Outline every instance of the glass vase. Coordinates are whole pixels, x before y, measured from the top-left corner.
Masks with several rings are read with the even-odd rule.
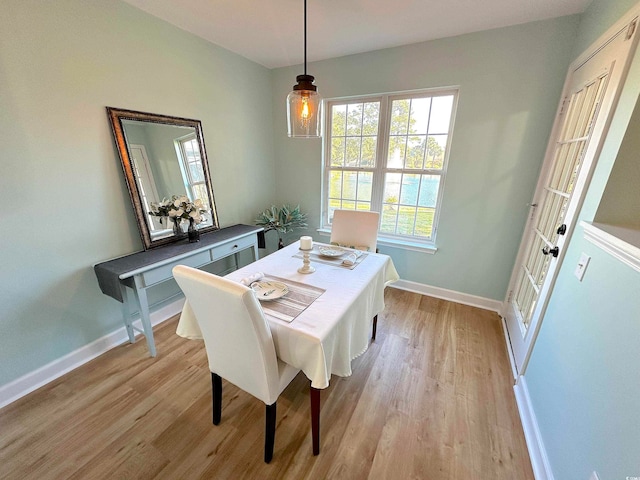
[[[183,236],[184,231],[183,233],[181,226],[181,219],[179,218],[174,218],[172,219],[173,227],[173,233],[176,237],[180,237]]]
[[[200,234],[199,230],[196,225],[194,219],[190,218],[189,220],[188,235],[189,242],[192,243],[198,242],[200,239]]]

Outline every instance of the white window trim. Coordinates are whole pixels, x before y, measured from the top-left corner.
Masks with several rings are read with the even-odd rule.
[[[389,119],[392,100],[428,96],[434,97],[439,96],[453,95],[453,101],[445,154],[443,161],[443,168],[435,173],[440,176],[440,183],[436,204],[431,239],[426,239],[405,235],[394,235],[378,232],[378,244],[405,248],[403,249],[432,253],[437,252],[436,239],[442,206],[442,201],[459,96],[459,86],[442,87],[368,95],[344,97],[338,97],[324,100],[322,124],[323,132],[322,155],[322,172],[323,178],[321,190],[322,199],[321,206],[321,226],[317,230],[321,236],[331,232],[331,226],[328,222],[329,200],[327,189],[329,184],[329,169],[326,163],[327,156],[331,149],[330,141],[331,137],[327,131],[327,124],[331,105],[335,103],[342,104],[380,101],[381,116],[384,109],[385,121],[379,128],[376,151],[385,153],[388,149],[389,135]],[[346,171],[377,171],[381,174],[374,175],[374,183],[384,183],[384,174],[386,169],[379,160],[386,160],[386,152],[384,159],[377,158],[375,169],[360,167],[344,169]],[[382,205],[381,197],[383,193],[383,185],[374,185],[371,204],[378,203]],[[429,168],[424,170],[414,170],[418,174],[430,174]]]
[[[190,133],[190,134],[174,139],[174,147],[179,160],[178,164],[181,171],[184,185],[189,197],[192,201],[196,199],[196,196],[193,187],[197,185],[206,185],[206,181],[204,179],[201,181],[194,181],[191,174],[187,157],[184,146],[184,143],[196,140],[197,141],[196,133]]]

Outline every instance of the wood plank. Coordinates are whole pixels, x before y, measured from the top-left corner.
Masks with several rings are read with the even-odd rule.
[[[321,392],[321,453],[316,457],[312,456],[308,379],[300,373],[278,399],[276,435],[273,461],[263,463],[265,404],[223,380],[222,422],[217,426],[212,425],[210,375],[203,344],[175,336],[176,318],[156,327],[155,335],[160,354],[155,359],[148,356],[143,338],[133,345],[123,345],[0,410],[0,478],[15,479],[104,478],[169,479],[227,478],[296,479],[341,478],[458,480],[464,478],[533,480],[532,472],[512,390],[512,379],[499,318],[495,313],[391,288],[385,294],[387,308],[379,316],[377,338],[366,353],[353,361],[353,376],[346,378],[333,377],[329,388]]]

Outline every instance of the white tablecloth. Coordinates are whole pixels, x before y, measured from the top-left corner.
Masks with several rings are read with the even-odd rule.
[[[311,381],[311,386],[320,389],[328,387],[331,374],[350,377],[352,360],[368,349],[373,317],[384,310],[384,290],[385,286],[400,279],[390,257],[382,254],[371,253],[353,270],[312,261],[316,271],[310,274],[297,273],[297,269],[302,266],[302,259],[292,257],[298,252],[298,241],[289,246],[227,275],[231,279],[237,281],[259,272],[319,287],[327,290],[290,323],[268,318],[274,340],[277,356],[286,363],[301,369]],[[201,339],[200,330],[190,307],[186,301],[176,332],[180,336],[192,339]]]

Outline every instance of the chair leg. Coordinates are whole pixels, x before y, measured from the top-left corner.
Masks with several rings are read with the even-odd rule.
[[[373,327],[372,336],[372,340],[375,341],[376,337],[377,323],[378,315],[375,315],[373,318]]]
[[[264,459],[265,463],[269,463],[273,456],[274,445],[276,424],[276,401],[271,405],[266,405],[266,412],[265,435],[265,442]]]
[[[213,425],[219,425],[221,419],[222,397],[222,380],[220,376],[212,372],[211,374],[212,384],[212,395]]]
[[[311,414],[312,439],[313,455],[315,456],[319,454],[320,448],[320,390],[310,386]]]

